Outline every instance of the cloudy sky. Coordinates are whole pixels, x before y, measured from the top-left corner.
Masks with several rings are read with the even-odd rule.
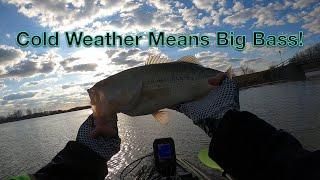
[[[320,3],[316,0],[286,0],[274,2],[260,0],[250,1],[203,0],[185,1],[153,0],[144,1],[100,0],[48,0],[44,1],[32,0],[0,0],[0,115],[4,116],[15,109],[39,109],[46,110],[63,109],[81,105],[87,105],[89,102],[86,90],[96,82],[110,75],[131,67],[141,65],[148,56],[154,54],[161,54],[173,59],[186,55],[196,55],[205,65],[222,70],[227,66],[231,65],[236,68],[243,64],[247,64],[258,72],[280,62],[279,50],[282,51],[283,59],[289,58],[302,48],[253,48],[249,42],[245,51],[238,51],[231,48],[219,48],[215,47],[203,48],[149,48],[145,41],[141,46],[133,48],[70,48],[63,44],[58,48],[19,48],[16,44],[16,35],[21,31],[26,31],[32,34],[40,34],[45,31],[49,32],[82,31],[88,34],[101,34],[114,31],[124,34],[137,33],[142,33],[150,31],[164,31],[168,33],[202,34],[214,38],[215,32],[220,30],[233,31],[237,34],[246,35],[250,38],[253,30],[263,31],[267,34],[295,34],[299,31],[303,31],[305,35],[305,47],[320,41]]]

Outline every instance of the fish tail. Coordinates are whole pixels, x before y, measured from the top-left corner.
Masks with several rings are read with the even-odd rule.
[[[232,79],[232,75],[233,77],[232,72],[232,65],[231,65],[227,68],[226,73],[228,78],[231,79]]]

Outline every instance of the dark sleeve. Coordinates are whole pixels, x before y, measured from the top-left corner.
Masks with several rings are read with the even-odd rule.
[[[310,152],[304,149],[298,140],[287,132],[277,129],[258,117],[251,113],[247,112],[228,111],[220,123],[213,135],[210,145],[209,152],[209,156],[217,162],[225,171],[227,173],[239,180],[249,180],[253,179],[266,180],[271,180],[312,179],[320,179],[320,168],[319,164],[320,160],[320,151]]]
[[[71,141],[67,143],[64,149],[57,154],[52,160],[49,164],[42,168],[33,175],[38,180],[55,180],[60,179],[58,180],[71,179],[78,179],[103,180],[107,174],[107,168],[106,161],[101,157],[93,151],[86,146],[79,143],[75,141]]]

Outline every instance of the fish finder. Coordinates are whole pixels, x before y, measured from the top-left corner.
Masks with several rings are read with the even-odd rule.
[[[154,156],[156,171],[157,169],[158,173],[165,177],[174,176],[176,172],[176,160],[175,147],[174,142],[172,138],[163,138],[159,139],[155,139],[153,143]]]

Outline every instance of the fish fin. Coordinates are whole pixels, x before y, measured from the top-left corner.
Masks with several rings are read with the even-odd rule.
[[[192,63],[200,65],[200,63],[198,59],[196,57],[192,56],[184,56],[182,57],[175,62],[185,62]]]
[[[164,57],[159,56],[161,55],[157,55],[155,56],[149,56],[145,63],[145,65],[156,64],[167,63],[171,62],[168,58]]]
[[[119,109],[121,112],[124,111],[128,111],[134,108],[134,107],[138,102],[139,101],[142,88],[142,82],[138,83],[135,87],[135,88],[130,90],[130,100],[128,102],[124,101],[119,103],[124,104],[119,107]],[[128,91],[127,93],[129,93]]]
[[[232,66],[230,65],[227,70],[226,73],[229,79],[232,79]]]
[[[160,110],[152,114],[155,119],[162,124],[167,124],[169,122],[168,113],[168,112],[164,110]]]

